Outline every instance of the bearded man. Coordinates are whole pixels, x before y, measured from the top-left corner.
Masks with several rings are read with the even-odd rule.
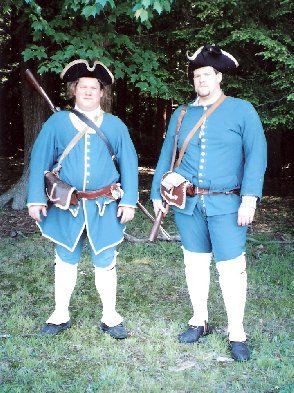
[[[266,143],[262,126],[258,114],[250,103],[239,98],[225,97],[221,87],[223,73],[233,72],[238,66],[237,60],[230,54],[213,45],[206,45],[197,50],[192,56],[188,56],[190,78],[193,82],[196,95],[195,101],[189,104],[185,111],[181,105],[172,115],[153,180],[151,195],[156,215],[160,211],[167,212],[162,202],[161,185],[172,192],[179,185],[187,183],[189,191],[184,206],[177,206],[176,202],[172,203],[175,221],[180,234],[184,258],[186,280],[194,314],[189,321],[188,329],[179,335],[179,342],[184,343],[194,343],[210,332],[207,305],[210,281],[210,265],[213,253],[228,319],[228,335],[232,357],[239,361],[247,361],[250,357],[243,325],[247,283],[245,248],[247,227],[253,220],[257,201],[261,198],[264,174],[266,167]],[[204,114],[202,125],[189,142],[179,165],[161,181],[163,176],[169,169],[173,148],[176,127],[181,112],[185,113],[179,130],[178,149],[182,149],[188,134]],[[174,200],[179,197],[175,195]],[[215,110],[210,114],[211,109]]]

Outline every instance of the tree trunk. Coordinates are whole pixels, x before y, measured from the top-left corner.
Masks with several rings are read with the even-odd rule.
[[[141,101],[138,88],[134,87],[130,92],[130,96],[129,94],[131,107],[132,108],[129,119],[131,126],[132,124],[132,129],[134,130],[134,134],[133,134],[135,145],[137,150],[140,154],[142,143],[142,131],[140,125],[141,125],[140,120],[141,120],[140,109],[140,105]]]
[[[29,173],[28,169],[30,152],[35,139],[42,126],[43,123],[50,114],[47,104],[44,101],[32,88],[25,79],[24,74],[25,66],[23,63],[20,68],[21,70],[21,75],[20,77],[22,89],[22,102],[24,133],[24,168],[22,176],[15,185],[10,188],[7,192],[0,196],[0,207],[2,207],[12,199],[12,208],[16,210],[20,210],[25,208],[26,204],[28,175]],[[44,86],[44,82],[40,83]]]
[[[144,121],[144,122],[141,126],[141,127],[147,134],[148,140],[152,141],[154,138],[154,118],[155,114],[152,105],[154,99],[152,97],[148,96],[145,99],[145,106],[147,110],[145,114]],[[152,147],[151,150],[153,150]],[[149,148],[152,146],[148,147]]]
[[[104,111],[108,113],[112,113],[113,105],[113,87],[111,86],[105,86],[104,89],[103,96],[101,100],[101,107]]]
[[[166,128],[166,117],[167,105],[167,101],[161,98],[157,98],[157,101],[156,110],[154,135],[155,147],[155,152],[157,157],[159,155],[162,144],[163,138]]]
[[[21,102],[19,103],[13,102],[16,108],[18,103],[21,109],[19,116],[22,116],[24,133],[24,169],[21,177],[16,184],[11,187],[7,192],[0,196],[0,207],[2,207],[12,200],[12,208],[18,210],[25,208],[26,202],[26,188],[28,180],[28,171],[29,157],[32,145],[43,123],[51,112],[44,101],[32,88],[26,80],[24,75],[24,71],[27,65],[22,62],[22,59],[19,59],[20,63],[19,69],[20,73],[19,80],[21,87]],[[28,34],[29,28],[24,24],[20,26],[15,25],[15,29],[12,29],[13,33],[11,39],[19,45],[13,45],[13,50],[18,52],[20,54],[28,41]],[[45,78],[43,78],[41,84],[46,88]],[[17,21],[17,18],[13,18],[12,21]]]

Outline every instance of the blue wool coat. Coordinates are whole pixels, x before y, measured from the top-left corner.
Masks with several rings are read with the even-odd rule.
[[[199,137],[199,130],[190,142],[180,166],[174,170],[196,186],[208,189],[217,192],[223,192],[238,188],[240,189],[240,195],[249,195],[261,198],[264,175],[266,167],[266,142],[261,122],[257,113],[251,104],[243,100],[231,97],[227,97],[223,103],[213,112],[202,127],[202,137]],[[151,199],[161,199],[160,190],[160,184],[163,174],[169,170],[177,121],[182,107],[179,107],[172,115],[153,180],[151,192]],[[240,197],[236,195],[224,195],[206,196],[201,198],[205,207],[207,216],[235,213],[240,205]],[[178,147],[180,150],[187,135],[198,121],[207,108],[189,104],[180,129]],[[173,207],[176,212],[192,215],[195,207],[200,199],[200,196],[188,197],[184,210]]]
[[[119,181],[124,191],[120,205],[135,207],[138,197],[138,169],[137,156],[126,126],[119,118],[104,112],[102,123],[100,127],[108,139],[117,157],[121,174],[118,173],[107,149],[105,144],[97,134],[90,131],[79,141],[62,162],[62,166],[59,178],[77,189],[89,191],[100,189],[111,184]],[[70,206],[70,210],[62,210],[52,205],[48,208],[47,217],[42,217],[42,221],[39,225],[42,235],[72,251],[73,251],[82,233],[86,229],[90,244],[96,254],[123,241],[123,233],[124,227],[116,217],[117,209],[117,203],[105,197],[100,197],[95,200],[81,200],[78,207]],[[30,171],[27,204],[48,204],[44,189],[44,171],[52,169],[56,164],[63,151],[78,131],[71,122],[68,111],[62,111],[52,115],[43,126],[37,138],[32,151],[30,165]]]

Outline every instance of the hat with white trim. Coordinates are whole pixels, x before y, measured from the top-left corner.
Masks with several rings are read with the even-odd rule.
[[[187,57],[189,61],[189,74],[196,69],[207,66],[211,66],[218,71],[224,73],[230,73],[234,72],[239,65],[236,59],[232,55],[227,52],[222,50],[218,47],[214,45],[205,45],[196,50],[196,51],[192,56],[187,53]]]
[[[90,67],[88,61],[83,59],[79,59],[71,62],[64,68],[60,75],[61,79],[66,82],[72,82],[77,80],[83,77],[89,77],[98,79],[104,86],[111,85],[114,81],[114,76],[110,71],[103,63],[99,61],[95,61],[92,67]]]

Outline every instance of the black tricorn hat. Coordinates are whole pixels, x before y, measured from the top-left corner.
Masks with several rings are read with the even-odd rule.
[[[187,53],[187,57],[189,61],[189,73],[195,70],[195,69],[207,66],[211,66],[218,71],[224,73],[233,73],[239,65],[236,59],[229,53],[222,50],[218,47],[214,45],[205,45],[201,47],[191,56]]]
[[[71,62],[64,68],[60,75],[61,79],[66,82],[72,82],[77,80],[83,77],[89,77],[98,79],[104,86],[111,85],[114,81],[114,76],[110,71],[103,63],[99,61],[95,61],[92,68],[87,61],[88,60],[79,59]]]

